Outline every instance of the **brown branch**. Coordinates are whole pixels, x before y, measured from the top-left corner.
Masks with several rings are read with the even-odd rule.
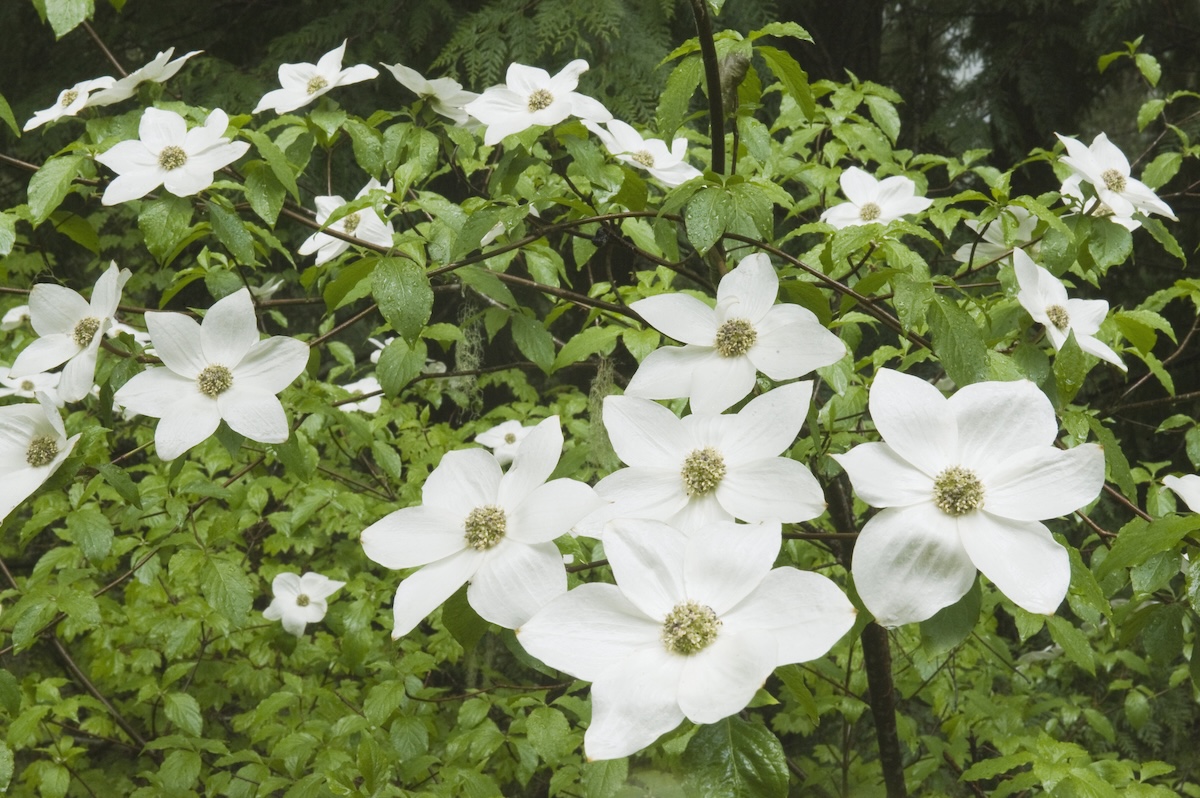
[[[62,660],[77,682],[98,701],[102,704],[122,730],[144,750],[147,742],[125,717],[116,709],[83,672],[56,636],[51,635],[50,641]]]

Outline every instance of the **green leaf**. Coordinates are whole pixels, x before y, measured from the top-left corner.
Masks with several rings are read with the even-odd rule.
[[[555,348],[551,334],[538,320],[514,311],[511,320],[511,328],[514,341],[519,351],[537,365],[545,372],[549,373],[553,365],[555,357]]]
[[[214,608],[231,620],[238,621],[251,610],[254,589],[253,584],[240,563],[214,556],[206,559],[201,571],[202,592]]]
[[[1063,650],[1068,659],[1086,671],[1091,675],[1095,675],[1095,658],[1091,645],[1086,636],[1070,622],[1058,616],[1049,616],[1047,623],[1048,629],[1051,637]]]
[[[70,191],[84,159],[76,154],[52,158],[46,161],[31,179],[28,188],[28,203],[32,226],[37,227],[50,217]]]
[[[1091,226],[1091,234],[1088,239],[1087,248],[1097,266],[1104,268],[1124,263],[1129,257],[1132,251],[1132,237],[1130,231],[1124,227],[1106,219],[1096,219]]]
[[[968,637],[973,630],[979,617],[981,605],[981,590],[977,577],[968,592],[955,603],[940,610],[932,617],[920,623],[921,646],[934,655],[940,655],[952,649]]]
[[[21,703],[21,695],[19,683],[13,674],[4,669],[0,669],[0,707],[11,717],[15,717],[19,711]]]
[[[553,365],[553,370],[557,371],[567,365],[581,361],[596,353],[602,353],[606,355],[612,351],[615,346],[615,342],[622,330],[617,327],[599,327],[593,326],[585,329],[567,341],[558,354]]]
[[[433,293],[427,274],[419,265],[405,258],[380,258],[376,264],[372,280],[372,292],[382,314],[396,332],[406,340],[412,341],[418,338],[432,311]]]
[[[1180,660],[1183,647],[1183,620],[1186,608],[1184,604],[1177,603],[1166,605],[1158,605],[1153,607],[1142,631],[1142,641],[1148,655],[1156,662],[1162,665],[1169,665]]]
[[[733,716],[713,724],[700,727],[690,741],[683,755],[683,763],[695,788],[694,794],[714,798],[782,798],[788,794],[789,773],[782,746],[774,734],[764,726]]]
[[[1161,76],[1161,67],[1158,62],[1152,55],[1145,53],[1137,53],[1134,57],[1136,66],[1151,86],[1157,86]]]
[[[357,119],[349,119],[343,127],[350,136],[355,159],[364,172],[374,177],[378,176],[384,168],[384,160],[383,139],[379,131],[366,125]]]
[[[50,215],[50,220],[56,231],[66,236],[82,247],[96,255],[99,255],[100,243],[96,230],[87,219],[72,212],[58,210]]]
[[[697,192],[688,202],[685,212],[685,221],[688,238],[700,254],[704,254],[718,242],[732,220],[736,205],[731,195],[723,188],[706,188]]]
[[[60,39],[94,14],[94,0],[45,0],[46,16],[54,31],[56,38]]]
[[[693,55],[684,59],[673,69],[668,78],[656,112],[656,126],[660,137],[670,141],[688,114],[691,99],[700,83],[704,67],[699,56]]]
[[[66,520],[67,533],[70,538],[90,561],[94,561],[105,558],[111,550],[114,534],[112,526],[107,517],[97,507],[85,507],[68,514]]]
[[[10,748],[2,741],[0,741],[0,792],[6,792],[14,772],[14,757]]]
[[[1015,754],[985,759],[976,763],[962,773],[961,780],[966,781],[973,781],[993,778],[1001,774],[1006,773],[1019,767],[1023,767],[1034,761],[1034,755],[1026,750]]]
[[[979,326],[969,314],[949,298],[938,295],[930,306],[927,318],[932,336],[933,348],[947,374],[960,387],[986,379],[989,367],[987,350]]]
[[[427,350],[423,341],[417,341],[411,344],[403,338],[396,338],[383,350],[378,363],[376,373],[386,397],[394,397],[423,371]]]
[[[286,196],[285,188],[266,162],[252,161],[245,165],[245,193],[252,210],[270,226],[275,225]]]
[[[1137,492],[1130,466],[1115,436],[1098,418],[1088,415],[1088,421],[1089,425],[1103,448],[1109,478],[1118,485],[1124,495],[1132,500],[1137,501]]]
[[[1078,344],[1072,331],[1067,340],[1057,354],[1054,360],[1053,369],[1058,396],[1059,404],[1064,406],[1072,400],[1081,387],[1090,367],[1089,360]]]
[[[202,762],[199,754],[189,750],[174,750],[167,755],[159,770],[159,776],[164,787],[169,790],[170,794],[183,795],[194,785],[200,773]]]
[[[561,712],[553,708],[542,706],[534,709],[529,713],[526,723],[527,735],[531,745],[547,764],[553,765],[573,749],[574,743],[571,734],[570,724]]]
[[[1166,152],[1159,155],[1147,165],[1142,174],[1142,182],[1152,189],[1157,189],[1171,180],[1178,172],[1182,164],[1183,158],[1182,154],[1178,152]]]
[[[16,217],[8,213],[0,212],[0,258],[10,254],[16,242]]]
[[[901,124],[899,113],[892,103],[881,97],[873,95],[868,95],[864,99],[873,120],[895,145],[899,135]]]
[[[1161,114],[1166,105],[1166,100],[1161,98],[1154,98],[1144,103],[1140,108],[1137,115],[1137,123],[1139,131],[1143,130],[1147,125]]]
[[[166,264],[180,242],[190,233],[193,210],[191,203],[186,199],[164,193],[159,199],[143,204],[138,219],[138,225],[143,235],[146,246],[158,262]]]
[[[21,131],[9,104],[2,94],[0,94],[0,120],[6,123],[19,138]]]
[[[283,187],[287,189],[296,201],[300,203],[300,196],[294,173],[285,153],[272,141],[268,135],[249,129],[243,129],[240,134],[251,141],[267,163],[275,176]]]
[[[774,47],[759,45],[754,48],[756,53],[763,57],[771,71],[795,101],[807,119],[813,119],[816,113],[816,107],[807,75],[798,62],[789,53]]]
[[[181,729],[196,737],[202,733],[202,718],[199,706],[195,698],[185,693],[168,693],[164,699],[164,711],[168,719]]]
[[[1116,541],[1102,562],[1094,569],[1097,580],[1102,582],[1119,568],[1126,568],[1145,562],[1152,554],[1173,549],[1186,535],[1200,528],[1200,514],[1191,514],[1184,516],[1172,516],[1147,522],[1139,518],[1130,522],[1119,531]]]
[[[620,759],[589,762],[584,764],[582,782],[583,789],[582,794],[590,798],[612,798],[618,794],[628,778],[629,761],[626,757]],[[561,794],[566,795],[566,791]]]
[[[803,41],[812,42],[813,40],[810,34],[796,22],[772,22],[759,29],[751,32],[748,37],[752,41],[765,36],[790,37]]]
[[[239,263],[248,265],[255,263],[255,255],[252,236],[246,229],[240,218],[232,212],[209,200],[206,205],[213,230],[219,240]]]
[[[1142,218],[1143,228],[1147,230],[1163,248],[1167,253],[1177,258],[1186,266],[1187,258],[1174,236],[1159,219],[1152,217]]]

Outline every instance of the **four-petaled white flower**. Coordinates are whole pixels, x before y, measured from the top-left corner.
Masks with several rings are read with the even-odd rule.
[[[1061,604],[1071,580],[1067,551],[1040,521],[1073,512],[1095,499],[1104,485],[1104,456],[1099,444],[1085,444],[1065,450],[1054,447],[1058,426],[1050,401],[1031,381],[983,382],[965,386],[948,400],[936,388],[917,378],[882,368],[869,394],[869,410],[884,443],[865,443],[834,457],[847,472],[860,499],[874,507],[884,508],[863,526],[853,552],[852,575],[861,599],[882,626],[894,626],[924,620],[960,599],[974,583],[977,568],[1015,604],[1032,613],[1051,614]]]
[[[519,420],[512,419],[504,422],[474,437],[475,442],[492,450],[494,456],[501,465],[507,465],[512,462],[521,443],[534,427],[524,427]]]
[[[838,229],[859,225],[877,223],[885,225],[906,215],[920,213],[931,206],[932,201],[927,198],[915,196],[915,182],[902,175],[891,176],[880,181],[859,168],[852,166],[843,171],[839,183],[848,201],[826,209],[820,219]]]
[[[374,209],[363,209],[346,215],[330,226],[345,234],[378,246],[391,247],[393,243],[393,228],[390,221],[383,221]],[[304,241],[297,252],[302,255],[317,253],[316,266],[329,261],[348,250],[350,242],[323,232],[317,232]],[[316,196],[316,221],[323,226],[330,216],[347,203],[340,195]],[[382,185],[372,177],[354,199],[360,199],[376,189],[391,193],[393,182]]]
[[[61,375],[56,372],[42,372],[28,375],[18,378],[0,377],[0,398],[13,396],[20,398],[35,399],[39,393],[43,394],[56,406],[61,405],[58,395],[57,390]]]
[[[1024,247],[1031,240],[1038,222],[1038,218],[1020,206],[1010,205],[1002,209],[1000,216],[985,225],[975,220],[965,220],[965,225],[976,234],[980,236],[981,240],[960,246],[951,257],[962,263],[979,265],[1003,259],[1007,260],[1011,252],[1018,247],[1026,249],[1028,253],[1037,254],[1041,244],[1037,243]],[[1005,216],[1011,217],[1016,223],[1010,232],[1010,239],[1006,242],[1005,229]]]
[[[278,395],[306,368],[309,352],[307,344],[279,335],[260,341],[253,304],[245,287],[213,304],[200,324],[182,313],[149,311],[145,316],[148,330],[163,367],[152,367],[132,378],[114,394],[114,402],[131,412],[160,419],[155,434],[157,453],[164,460],[172,460],[213,434],[223,419],[233,431],[257,442],[284,443],[289,437],[289,425]]]
[[[545,70],[516,63],[510,64],[506,76],[506,84],[488,88],[476,99],[465,106],[464,110],[487,126],[484,139],[486,145],[497,144],[509,135],[521,132],[534,125],[553,126],[573,115],[585,121],[606,122],[612,119],[612,115],[599,101],[574,91],[578,84],[579,76],[589,68],[586,61],[577,58],[552,77]]]
[[[284,630],[300,638],[307,624],[319,622],[325,617],[328,607],[326,599],[346,584],[342,581],[333,580],[321,574],[309,571],[302,576],[287,572],[277,574],[272,583],[273,599],[262,615],[268,620],[281,620]]]
[[[359,411],[366,413],[375,413],[382,407],[382,387],[375,375],[369,375],[361,379],[344,385],[343,389],[350,393],[364,396],[366,397],[355,401],[339,403],[338,408],[346,412]]]
[[[339,46],[323,55],[315,65],[310,63],[282,64],[277,71],[281,88],[270,91],[262,97],[251,113],[256,113],[271,108],[279,115],[300,108],[336,87],[372,79],[378,76],[378,71],[369,65],[361,64],[342,69],[342,64],[348,39]]]
[[[102,204],[112,205],[140,198],[161,185],[169,192],[181,197],[194,195],[212,185],[215,172],[240,158],[249,148],[249,143],[232,141],[224,137],[229,122],[225,111],[214,108],[203,125],[188,130],[186,121],[177,113],[156,108],[146,108],[139,125],[139,139],[120,142],[95,158],[118,174],[103,193]]]
[[[1200,513],[1200,475],[1191,474],[1180,477],[1171,475],[1165,476],[1162,480],[1163,484],[1178,495],[1192,512]]]
[[[463,108],[481,95],[464,89],[461,84],[450,78],[427,79],[413,69],[400,64],[391,65],[383,64],[392,74],[399,83],[422,99],[426,99],[435,112],[450,119],[458,126],[467,125],[471,117]]]
[[[635,397],[609,396],[604,400],[603,421],[616,454],[629,466],[605,477],[595,486],[599,496],[613,502],[585,522],[584,532],[598,537],[604,531],[596,527],[606,519],[639,518],[664,521],[686,531],[713,521],[733,520],[799,522],[820,516],[826,505],[821,486],[803,463],[780,455],[792,446],[805,419],[812,392],[810,380],[781,386],[753,399],[735,415],[694,414],[680,419],[660,404]]]
[[[669,150],[662,139],[644,138],[633,127],[622,121],[614,119],[607,123],[607,129],[592,121],[585,121],[585,126],[599,138],[609,152],[620,161],[644,169],[668,187],[676,187],[702,174],[698,169],[686,163],[687,149],[687,140],[681,137],[674,139]]]
[[[602,503],[590,486],[572,479],[547,480],[557,465],[564,441],[557,415],[539,423],[524,441],[511,467],[505,473],[493,455],[479,448],[447,452],[423,484],[421,505],[397,510],[368,527],[362,534],[363,549],[369,559],[392,570],[425,566],[402,581],[395,594],[393,639],[404,636],[468,580],[467,601],[483,619],[511,629],[520,625],[548,601],[566,591],[566,574],[562,556],[552,540],[568,533],[574,524]]]
[[[1086,146],[1076,139],[1056,134],[1068,152],[1060,160],[1075,172],[1064,183],[1060,193],[1072,196],[1080,196],[1079,184],[1082,180],[1091,184],[1099,201],[1111,211],[1114,220],[1129,219],[1136,210],[1147,214],[1156,213],[1176,221],[1176,217],[1169,206],[1159,198],[1148,186],[1132,177],[1129,162],[1119,148],[1112,144],[1103,132],[1096,136],[1090,146]]]
[[[26,403],[0,407],[0,520],[6,518],[15,507],[31,495],[60,467],[79,438],[78,434],[68,439],[59,412],[48,397],[42,395],[37,403]]]
[[[745,708],[775,667],[822,657],[855,623],[855,607],[828,577],[788,567],[772,568],[782,542],[778,523],[747,526],[721,522],[686,534],[656,521],[630,520],[615,523],[604,544],[617,584],[586,583],[553,600],[516,631],[523,648],[546,664],[591,683],[592,719],[583,739],[588,760],[616,759],[642,750],[686,718],[696,723],[714,723]]]
[[[679,293],[663,294],[639,300],[629,305],[655,329],[687,345],[680,347],[662,347],[648,354],[626,388],[626,395],[655,399],[689,397],[693,413],[719,413],[745,397],[754,388],[756,369],[774,380],[790,380],[841,359],[847,351],[841,340],[823,327],[812,312],[796,304],[775,304],[778,292],[778,277],[765,253],[750,255],[720,280],[715,309],[692,296]]]
[[[9,377],[20,378],[47,371],[65,363],[58,388],[58,397],[64,402],[75,402],[84,398],[92,389],[98,350],[104,334],[112,322],[120,299],[123,286],[130,276],[129,269],[120,270],[113,261],[95,284],[90,301],[84,300],[76,291],[55,284],[41,283],[35,285],[30,294],[30,315],[32,325],[40,337],[34,341],[19,354],[9,372]]]
[[[65,116],[74,116],[87,107],[97,104],[89,98],[91,94],[113,86],[114,80],[111,76],[78,82],[72,87],[61,92],[53,106],[36,112],[24,125],[23,130],[28,131]]]
[[[174,76],[186,61],[204,51],[191,51],[176,59],[171,60],[174,50],[174,46],[158,53],[155,59],[92,96],[88,102],[88,106],[105,106],[117,103],[133,96],[138,85],[144,82],[162,83]]]
[[[1095,334],[1106,317],[1110,305],[1104,300],[1068,299],[1065,286],[1047,270],[1036,263],[1020,249],[1013,252],[1015,271],[1019,287],[1018,300],[1034,320],[1045,327],[1047,335],[1056,350],[1061,350],[1072,331],[1081,350],[1115,365],[1123,371],[1127,368],[1119,356],[1109,347],[1095,338]]]

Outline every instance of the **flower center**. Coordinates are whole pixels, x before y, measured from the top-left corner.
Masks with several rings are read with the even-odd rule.
[[[317,92],[325,88],[329,85],[328,80],[322,76],[318,75],[311,78],[306,85],[307,94],[311,96]]]
[[[1053,305],[1046,308],[1046,315],[1053,325],[1059,330],[1064,331],[1068,329],[1070,322],[1070,318],[1066,309],[1059,305]]]
[[[952,516],[960,516],[981,508],[984,502],[984,486],[974,472],[960,466],[951,466],[940,473],[934,480],[934,503],[942,511]]]
[[[80,347],[86,347],[91,343],[101,324],[100,319],[91,316],[81,319],[76,325],[72,334],[73,341]]]
[[[60,104],[63,108],[69,107],[71,104],[75,102],[79,95],[78,91],[73,89],[63,92]]]
[[[685,460],[681,472],[685,491],[688,496],[703,496],[712,491],[726,474],[726,467],[722,455],[711,446],[691,451]]]
[[[311,599],[307,594],[299,594],[296,598],[296,605],[302,607],[309,606]]]
[[[880,206],[873,202],[869,202],[860,206],[860,217],[863,222],[870,222],[879,219],[882,213]]]
[[[718,328],[715,338],[715,347],[719,355],[723,357],[739,357],[745,355],[756,342],[757,334],[750,322],[744,319],[736,318],[725,322]]]
[[[485,551],[496,545],[504,536],[506,532],[507,520],[503,509],[493,505],[474,508],[468,515],[465,522],[465,536],[468,544],[478,551]]]
[[[233,378],[231,371],[226,367],[219,365],[209,365],[197,376],[197,384],[200,391],[211,398],[215,398],[226,391],[232,386]]]
[[[1125,191],[1126,187],[1126,180],[1125,176],[1115,169],[1110,168],[1102,172],[1101,176],[1107,188],[1112,191],[1119,193]]]
[[[646,168],[653,168],[655,164],[654,156],[648,150],[642,150],[630,155],[631,159]]]
[[[27,452],[27,463],[33,467],[44,467],[53,462],[59,452],[57,441],[49,436],[36,436],[31,439]]]
[[[22,391],[31,391],[35,389],[35,384],[30,380],[23,380],[20,385]]]
[[[553,95],[547,89],[539,88],[534,91],[529,95],[528,102],[528,109],[531,113],[542,110],[548,107],[553,103],[554,99]]]
[[[348,235],[353,235],[359,226],[360,221],[358,213],[347,215],[342,222],[343,231]]]
[[[183,167],[186,163],[188,159],[187,153],[180,147],[175,145],[169,145],[161,150],[158,160],[160,166],[167,171],[171,171]]]
[[[722,622],[711,608],[689,600],[675,606],[664,621],[661,639],[668,652],[687,656],[697,653],[705,648],[715,640]]]
[[[516,435],[513,433],[507,433],[504,437],[504,442],[511,445],[516,442]]]

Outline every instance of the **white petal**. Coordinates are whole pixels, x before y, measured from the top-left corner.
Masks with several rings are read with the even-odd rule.
[[[852,166],[843,171],[839,179],[840,186],[845,197],[856,205],[860,205],[871,202],[876,202],[879,189],[879,181],[859,167]]]
[[[191,394],[186,393],[176,396],[171,404],[161,408],[161,417],[154,433],[157,455],[166,462],[172,460],[208,438],[214,433],[219,425],[221,418],[216,402],[197,391]]]
[[[719,357],[713,348],[688,345],[681,347],[661,347],[651,352],[643,361],[631,379],[624,394],[628,396],[637,396],[649,399],[669,399],[691,396],[694,379],[707,371],[709,364]]]
[[[53,334],[33,340],[17,357],[8,373],[12,377],[19,378],[43,372],[55,368],[83,351],[69,334]]]
[[[778,293],[778,276],[766,253],[756,253],[743,259],[739,265],[724,276],[718,285],[717,306],[724,314],[721,318],[722,322],[729,318],[743,318],[755,325],[775,303]]]
[[[780,525],[776,522],[767,524],[738,525],[731,523],[715,523],[697,531],[688,538],[683,561],[684,597],[710,607],[719,617],[735,606],[754,590],[772,567],[782,544]]]
[[[302,592],[301,579],[298,574],[288,572],[284,572],[277,575],[272,582],[272,592],[275,597],[293,600]]]
[[[1179,477],[1171,475],[1163,477],[1162,482],[1179,496],[1190,510],[1194,512],[1200,512],[1200,476],[1192,474]]]
[[[661,647],[643,650],[613,668],[593,684],[591,692],[592,721],[584,736],[585,754],[591,762],[628,756],[650,745],[663,734],[675,728],[685,718],[676,696],[684,659],[671,654]]]
[[[856,610],[844,593],[828,578],[819,574],[788,567],[772,569],[749,596],[735,607],[722,614],[723,627],[733,632],[745,629],[767,630],[773,635],[778,647],[777,665],[807,661],[824,656],[853,626],[856,618]],[[788,608],[787,612],[780,612],[781,607]]]
[[[696,723],[714,723],[745,708],[775,667],[778,656],[777,647],[771,633],[748,631],[736,634],[719,634],[716,640],[702,651],[684,658],[684,665],[678,688],[679,705],[686,717]]]
[[[783,304],[772,307],[756,326],[757,340],[747,353],[747,357],[756,368],[775,380],[792,379],[836,362],[846,355],[845,343],[822,325],[810,311],[797,305]]]
[[[966,593],[975,579],[976,568],[959,539],[959,522],[935,508],[930,502],[909,507],[886,509],[870,519],[861,530],[853,551],[852,570],[855,586],[864,603],[881,625],[890,627],[925,620],[941,609],[954,603]]]
[[[806,416],[812,392],[812,381],[805,381],[778,387],[753,399],[735,415],[719,439],[717,447],[730,465],[778,456],[793,445]]]
[[[612,510],[604,514],[606,520],[617,518],[641,518],[665,520],[681,510],[688,502],[679,469],[662,469],[634,467],[618,470],[601,480],[595,487],[597,494],[603,499],[613,503]]]
[[[715,311],[697,298],[686,294],[672,293],[654,296],[631,303],[630,308],[639,314],[652,327],[678,341],[708,347],[713,347],[718,324]]]
[[[75,291],[66,287],[50,283],[39,283],[32,288],[29,297],[30,321],[39,336],[48,336],[54,334],[72,334],[79,321],[86,317],[93,315],[90,304]]]
[[[1070,580],[1070,563],[1067,551],[1053,539],[1048,530],[1040,522],[1016,521],[995,517],[985,511],[960,518],[961,540],[975,565],[1012,601],[1029,612],[1051,615],[1065,598]]]
[[[215,303],[207,312],[201,325],[200,336],[204,359],[209,363],[222,364],[229,368],[237,366],[252,346],[260,340],[253,303],[248,289],[244,287]]]
[[[680,602],[686,599],[684,564],[689,539],[673,527],[654,521],[622,519],[612,523],[608,528],[605,539],[605,550],[622,593],[649,618],[660,622]]]
[[[187,123],[181,115],[171,111],[155,108],[147,108],[144,112],[139,123],[139,139],[146,148],[154,152],[159,152],[167,146],[178,146],[182,143],[187,132]]]
[[[1014,454],[1030,448],[1043,448],[1052,444],[1057,434],[1057,421],[1049,400],[1035,384],[1026,380],[1008,382],[991,381],[972,384],[960,389],[949,401],[949,414],[957,423],[959,446],[959,463],[975,469],[982,475],[992,463],[1001,463]]]
[[[988,513],[1016,520],[1031,521],[1057,517],[1081,508],[1097,498],[1103,487],[1105,467],[1103,451],[1098,444],[1085,444],[1066,450],[1061,450],[1050,446],[1025,451],[1006,460],[985,477],[986,490],[984,508]]]
[[[89,346],[82,350],[74,357],[68,360],[62,371],[57,391],[59,398],[65,402],[76,402],[81,400],[91,392],[94,382],[98,351],[102,333],[98,332]]]
[[[210,364],[203,358],[201,326],[191,318],[180,313],[168,312],[147,312],[144,317],[153,346],[166,367],[184,377],[194,379]]]
[[[131,276],[131,272],[127,269],[118,270],[114,260],[106,271],[101,274],[96,283],[89,303],[92,315],[105,319],[113,316],[119,303],[123,286]]]
[[[346,582],[331,579],[321,574],[310,571],[305,573],[301,579],[301,587],[302,591],[316,601],[322,602],[335,592],[345,586]]]
[[[482,561],[482,553],[468,548],[444,559],[428,564],[401,582],[396,591],[393,607],[394,628],[392,634],[393,639],[398,639],[409,633],[423,619],[459,589],[475,572]]]
[[[831,455],[850,477],[855,493],[868,505],[880,508],[906,506],[931,500],[933,493],[933,477],[918,469],[895,453],[888,444],[871,442],[860,445],[843,454]]]
[[[309,348],[305,343],[283,336],[274,336],[265,340],[256,342],[233,370],[235,384],[245,384],[272,394],[278,394],[294,381],[305,369],[309,358]]]
[[[937,389],[921,379],[888,369],[880,369],[869,394],[869,408],[876,427],[886,443],[901,457],[932,476],[938,474],[945,468],[958,463],[958,437],[954,416],[947,406],[947,401]]]
[[[562,450],[564,440],[558,416],[552,416],[535,425],[522,442],[512,464],[500,482],[497,495],[499,504],[510,511],[516,509],[534,489],[545,483],[557,466]]]
[[[754,389],[756,369],[747,356],[735,357],[722,357],[712,349],[710,357],[706,359],[704,371],[693,374],[689,403],[694,414],[717,414],[744,398]],[[643,362],[643,368],[650,358]]]
[[[109,184],[102,197],[102,204],[108,206],[119,204],[143,197],[163,183],[163,175],[160,170],[156,169],[151,171],[132,171],[120,175]]]
[[[691,438],[681,421],[668,409],[652,401],[632,396],[610,396],[605,398],[603,405],[603,421],[610,440],[618,457],[628,465],[678,470],[689,452],[694,448]]]
[[[199,397],[212,404],[212,411],[216,413],[216,404],[212,400],[200,393],[194,380],[183,377],[164,367],[151,367],[128,380],[114,395],[114,402],[130,412],[156,418],[160,418],[169,413],[172,407],[181,401],[188,401],[190,397]]]
[[[361,534],[361,541],[366,557],[392,570],[424,565],[443,558],[467,548],[462,516],[424,505],[397,510],[367,527]]]
[[[484,554],[483,562],[472,578],[467,594],[468,602],[483,619],[513,630],[523,624],[550,601],[567,592],[567,577],[561,553],[552,542],[527,545],[513,540],[505,539]]]
[[[819,516],[826,510],[826,501],[820,484],[804,464],[784,457],[775,457],[744,463],[730,468],[715,490],[717,500],[725,510],[737,518],[749,522],[775,520],[791,523],[809,520]]]
[[[274,394],[249,387],[234,386],[219,395],[216,402],[221,418],[236,432],[253,441],[268,443],[283,443],[287,441],[290,433],[287,417],[281,404]]]
[[[492,455],[480,449],[468,449],[447,452],[425,482],[422,490],[423,504],[454,514],[463,519],[474,508],[495,505],[502,475],[501,468]]]
[[[547,542],[568,533],[577,522],[604,504],[591,486],[573,479],[555,479],[536,488],[507,516],[507,535],[514,540],[529,544]]]

